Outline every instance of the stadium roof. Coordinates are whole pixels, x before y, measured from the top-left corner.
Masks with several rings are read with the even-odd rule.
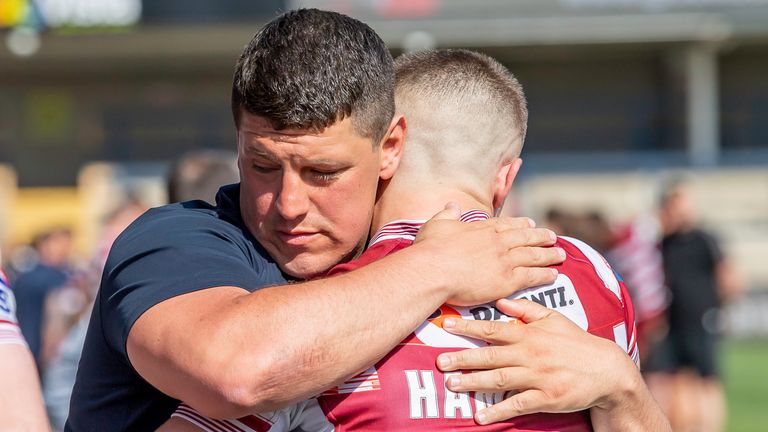
[[[437,46],[475,47],[556,46],[608,44],[766,41],[768,37],[768,0],[414,0],[304,0],[288,1],[286,7],[314,7],[335,9],[359,18],[371,24],[391,47],[404,49]],[[75,31],[46,31],[41,35],[39,48],[30,59],[16,59],[6,46],[0,46],[0,61],[9,68],[74,61],[154,61],[165,58],[186,59],[233,58],[262,24],[251,18],[238,21],[188,22],[171,24],[153,21],[122,29]]]

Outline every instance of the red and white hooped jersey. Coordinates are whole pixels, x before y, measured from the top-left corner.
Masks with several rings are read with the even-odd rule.
[[[27,345],[20,330],[16,316],[16,307],[15,298],[7,282],[7,279],[4,273],[0,270],[0,344],[14,344]]]
[[[661,236],[659,223],[656,218],[648,216],[642,216],[629,223],[622,226],[618,229],[614,244],[606,253],[606,257],[625,280],[635,305],[636,321],[640,323],[651,320],[663,314],[667,307],[670,299],[665,283],[661,252],[659,245]]]
[[[588,411],[563,414],[533,414],[486,426],[478,426],[472,418],[476,411],[501,401],[508,395],[504,393],[454,393],[446,388],[445,383],[452,373],[444,374],[436,368],[436,358],[440,353],[488,345],[484,342],[450,334],[442,329],[442,320],[447,316],[459,316],[466,319],[513,320],[496,309],[493,303],[471,307],[443,306],[374,366],[336,387],[329,389],[316,398],[302,403],[300,410],[289,406],[291,421],[285,422],[306,431],[424,431],[447,430],[530,431],[592,431]],[[559,276],[554,283],[525,290],[514,294],[510,299],[526,298],[562,313],[586,331],[614,341],[637,362],[633,309],[625,287],[604,259],[590,247],[578,240],[562,237],[556,242],[567,254],[566,262],[558,266]],[[411,245],[423,221],[400,220],[387,224],[373,237],[368,249],[356,260],[336,266],[328,275],[354,270]],[[475,211],[463,214],[462,220],[488,219],[484,212]],[[227,430],[252,432],[260,429],[202,429],[212,431]],[[289,431],[275,423],[269,431]]]

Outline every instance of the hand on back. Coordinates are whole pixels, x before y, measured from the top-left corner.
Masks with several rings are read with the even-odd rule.
[[[443,279],[450,293],[448,303],[456,305],[476,305],[506,297],[519,290],[553,282],[557,275],[557,271],[546,266],[560,264],[566,256],[562,249],[550,247],[556,242],[556,234],[549,229],[537,228],[530,218],[493,218],[489,220],[466,223],[458,221],[461,213],[455,204],[449,204],[446,209],[437,214],[424,225],[416,239],[416,245],[428,246],[433,254],[433,269],[424,269]]]

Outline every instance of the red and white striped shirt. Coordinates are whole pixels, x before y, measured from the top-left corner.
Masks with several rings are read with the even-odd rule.
[[[471,307],[443,306],[374,366],[339,386],[327,390],[315,399],[303,402],[300,408],[290,407],[283,410],[269,429],[241,428],[242,419],[227,423],[233,429],[202,427],[208,431],[287,431],[296,427],[308,431],[423,431],[446,430],[529,431],[592,431],[588,411],[562,414],[533,414],[486,426],[478,426],[473,419],[474,412],[505,399],[506,393],[453,393],[443,385],[452,374],[444,374],[434,366],[439,353],[487,345],[483,342],[450,334],[442,329],[442,321],[447,315],[460,316],[466,319],[513,320],[496,309],[493,303]],[[607,263],[596,251],[578,240],[561,237],[556,243],[567,253],[566,261],[557,267],[560,273],[555,283],[521,291],[509,298],[526,298],[558,311],[589,332],[614,341],[637,361],[633,310],[626,289]],[[384,226],[373,236],[368,249],[357,260],[334,267],[328,275],[351,271],[411,245],[424,220],[398,220]],[[476,211],[463,214],[462,221],[488,219],[487,213]],[[190,413],[181,413],[188,420]]]
[[[15,344],[26,345],[26,342],[21,333],[16,316],[16,305],[15,298],[7,282],[6,275],[0,270],[0,344]]]
[[[663,314],[668,305],[669,299],[668,291],[665,285],[661,252],[659,247],[660,231],[658,220],[652,217],[647,216],[637,218],[619,229],[613,247],[607,251],[606,255],[618,272],[624,277],[634,303],[638,324],[650,320]]]

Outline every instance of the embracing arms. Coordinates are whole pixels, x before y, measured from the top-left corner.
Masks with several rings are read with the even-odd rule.
[[[127,346],[130,361],[143,378],[168,395],[184,401],[209,417],[237,417],[247,413],[273,410],[312,396],[368,367],[384,355],[443,303],[476,304],[504,296],[523,288],[552,281],[556,272],[542,267],[562,261],[560,250],[545,247],[554,244],[554,236],[549,230],[531,229],[528,219],[501,219],[468,224],[445,220],[432,221],[425,227],[426,237],[413,246],[353,272],[327,279],[262,289],[251,294],[237,287],[217,287],[178,296],[157,304],[141,316],[130,330]]]

